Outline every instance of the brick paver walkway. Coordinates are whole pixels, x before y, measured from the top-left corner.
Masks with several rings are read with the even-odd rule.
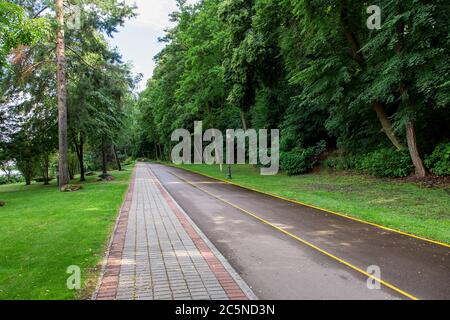
[[[131,300],[135,299],[152,300],[170,300],[174,299],[187,300],[203,300],[252,299],[256,298],[248,287],[216,249],[175,202],[152,173],[150,165],[139,163],[135,170],[126,200],[122,208],[110,246],[99,287],[94,296],[95,299],[112,300]]]

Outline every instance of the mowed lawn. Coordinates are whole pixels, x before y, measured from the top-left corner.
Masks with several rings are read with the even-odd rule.
[[[35,184],[28,186],[17,184],[0,186],[0,200],[5,201],[7,206],[0,208],[0,299],[72,299],[86,297],[95,285],[99,269],[108,240],[125,194],[133,167],[128,167],[122,172],[111,172],[117,180],[110,182],[95,182],[96,177],[89,177],[82,190],[72,193],[60,193],[54,184],[50,186]],[[66,272],[68,267],[74,265],[81,267],[82,291],[73,291],[68,289],[66,283],[69,276]],[[89,289],[85,288],[89,282]]]
[[[258,169],[252,166],[244,165],[232,165],[233,182],[244,186],[278,195],[305,203],[341,213],[388,227],[450,244],[450,190],[442,188],[428,188],[420,187],[414,184],[386,179],[381,179],[360,175],[324,173],[317,173],[298,176],[289,176],[281,174],[274,176],[261,176]],[[180,167],[222,179],[226,178],[226,165],[221,173],[218,166],[198,165],[182,165]]]

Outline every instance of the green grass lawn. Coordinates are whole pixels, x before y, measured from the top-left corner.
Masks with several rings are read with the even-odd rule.
[[[0,208],[0,299],[70,299],[87,297],[96,282],[99,270],[98,265],[102,260],[105,249],[128,185],[132,167],[127,167],[125,171],[112,173],[117,179],[112,182],[95,182],[96,177],[89,177],[82,190],[72,193],[60,193],[55,185],[47,186],[36,184],[29,186],[18,184],[0,186],[0,200],[5,201],[7,206]],[[66,270],[71,265],[78,265],[82,271],[82,281],[84,289],[80,292],[68,290],[66,284],[67,277]]]
[[[233,165],[233,182],[244,186],[278,195],[305,203],[352,216],[370,222],[450,244],[450,195],[449,190],[424,188],[411,183],[402,182],[359,175],[350,175],[327,173],[317,173],[298,176],[289,176],[281,174],[274,176],[261,176],[258,169],[251,166]],[[198,165],[182,165],[180,167],[219,178],[224,179],[226,175],[226,166],[221,173],[218,166]]]

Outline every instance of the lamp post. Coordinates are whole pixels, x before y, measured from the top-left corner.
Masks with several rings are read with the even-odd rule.
[[[228,164],[227,176],[228,177],[226,178],[231,180],[232,178],[232,173],[231,164]]]

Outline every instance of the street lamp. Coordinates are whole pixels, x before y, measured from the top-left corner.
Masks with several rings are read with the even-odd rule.
[[[231,164],[228,164],[227,176],[228,177],[226,178],[231,180],[232,178],[232,173]]]

